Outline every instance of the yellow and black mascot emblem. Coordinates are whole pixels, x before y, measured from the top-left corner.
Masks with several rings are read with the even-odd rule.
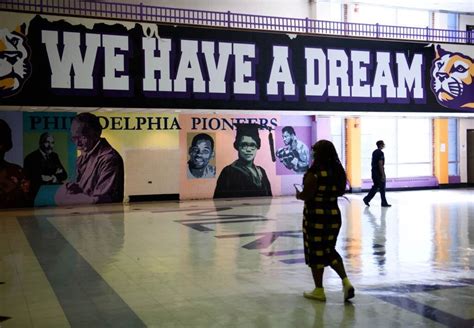
[[[22,27],[18,27],[15,31],[10,31],[7,29],[0,29],[0,98],[3,98],[11,96],[19,92],[30,75],[31,71],[30,54],[24,33],[24,24]]]
[[[443,106],[454,109],[474,109],[474,62],[472,58],[460,53],[455,53],[445,50],[438,45],[436,48],[436,56],[432,64],[431,72],[432,74],[432,89],[436,96],[436,100]]]

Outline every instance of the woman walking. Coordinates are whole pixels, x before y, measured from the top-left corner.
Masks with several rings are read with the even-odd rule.
[[[346,187],[346,174],[333,144],[327,140],[320,140],[312,147],[314,160],[311,166],[305,174],[303,180],[303,190],[296,193],[296,198],[304,201],[304,209],[303,230],[305,257],[306,263],[311,269],[315,285],[315,290],[304,293],[304,297],[322,301],[326,300],[323,284],[323,274],[325,266],[330,266],[338,274],[342,281],[344,301],[354,297],[354,288],[347,277],[342,259],[335,248],[337,239],[341,226],[341,213],[336,199],[343,195]]]

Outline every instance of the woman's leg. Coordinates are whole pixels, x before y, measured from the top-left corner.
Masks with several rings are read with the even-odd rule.
[[[312,291],[306,292],[303,293],[305,298],[315,299],[321,301],[326,301],[326,297],[324,292],[323,283],[323,279],[324,267],[320,268],[316,268],[316,266],[311,266],[311,269],[314,282],[316,287]]]
[[[323,279],[324,267],[319,269],[318,269],[314,266],[312,266],[311,269],[313,278],[316,288],[322,288],[323,286]]]
[[[341,257],[338,252],[334,249],[333,251],[335,254],[335,258],[332,262],[331,260],[330,266],[339,276],[342,279],[346,278],[347,276],[343,262],[343,261]]]
[[[354,288],[348,278],[345,269],[342,259],[336,250],[334,249],[335,254],[335,258],[330,264],[331,268],[339,275],[342,281],[343,286],[344,298],[345,301],[354,297],[355,296],[355,292]]]

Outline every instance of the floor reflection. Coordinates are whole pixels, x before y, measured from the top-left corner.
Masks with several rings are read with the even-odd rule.
[[[373,240],[372,244],[374,259],[379,269],[379,273],[384,276],[385,272],[386,250],[385,248],[386,240],[386,222],[385,220],[386,214],[389,208],[385,207],[381,207],[379,211],[380,215],[377,219],[370,208],[369,206],[364,209],[364,216],[367,217],[373,229]]]
[[[434,190],[390,193],[391,208],[365,207],[361,194],[351,194],[340,202],[343,224],[337,245],[351,280],[357,291],[352,303],[344,303],[339,277],[329,269],[325,275],[326,304],[302,298],[302,292],[313,287],[311,272],[304,263],[302,232],[302,204],[291,197],[148,203],[89,207],[51,208],[3,212],[0,224],[0,325],[7,327],[109,327],[316,327],[473,327],[474,291],[473,257],[474,233],[474,204],[473,189],[457,190]]]

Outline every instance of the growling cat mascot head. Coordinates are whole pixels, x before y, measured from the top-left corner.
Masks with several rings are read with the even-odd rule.
[[[445,107],[453,109],[474,109],[474,63],[473,59],[460,53],[455,53],[444,50],[439,44],[436,48],[436,56],[431,68],[431,87],[439,104]]]
[[[6,29],[0,29],[0,98],[11,96],[19,92],[28,78],[31,72],[31,65],[29,59],[30,55],[24,34],[24,25],[12,32]]]

